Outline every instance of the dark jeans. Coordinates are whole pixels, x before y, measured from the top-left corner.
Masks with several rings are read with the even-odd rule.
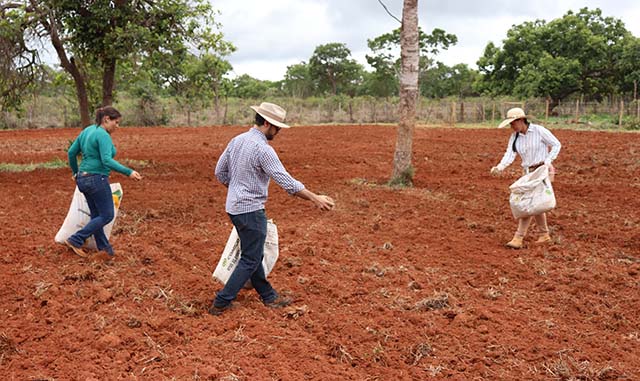
[[[114,205],[108,176],[97,174],[83,176],[78,175],[76,181],[79,191],[83,193],[89,206],[91,219],[88,224],[69,238],[68,241],[77,247],[81,247],[84,243],[86,239],[93,235],[95,239],[98,250],[102,250],[113,256],[113,250],[102,228],[114,219]]]
[[[267,218],[264,210],[257,211],[238,215],[229,215],[238,233],[240,239],[241,253],[237,266],[222,290],[218,292],[213,304],[217,307],[226,307],[236,298],[238,293],[249,279],[264,303],[269,303],[275,300],[278,295],[266,278],[262,264],[264,253],[264,248],[267,232]]]

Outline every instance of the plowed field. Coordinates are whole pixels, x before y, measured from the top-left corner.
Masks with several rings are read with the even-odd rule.
[[[488,170],[500,160],[509,136],[505,130],[417,128],[414,140],[415,187],[396,191],[383,185],[391,173],[396,130],[387,126],[308,126],[282,131],[272,143],[289,172],[313,191],[336,199],[336,209],[327,213],[271,184],[267,213],[280,227],[280,258],[270,278],[277,290],[296,299],[292,306],[283,310],[267,309],[252,290],[242,290],[233,308],[217,318],[205,312],[220,285],[210,278],[232,227],[224,211],[226,189],[214,179],[213,166],[229,140],[248,127],[172,128],[122,128],[114,134],[119,160],[137,169],[145,178],[139,183],[113,173],[110,181],[122,183],[124,194],[112,241],[117,256],[112,263],[80,258],[52,240],[67,212],[74,187],[69,168],[40,169],[30,172],[0,172],[0,378],[4,380],[334,380],[640,380],[640,134],[554,130],[563,147],[556,165],[557,208],[548,214],[553,244],[536,247],[534,227],[522,251],[504,248],[517,226],[508,206],[508,185],[520,175],[519,158],[503,177],[491,177]],[[0,132],[0,163],[34,163],[66,158],[65,147],[80,131],[75,129]]]

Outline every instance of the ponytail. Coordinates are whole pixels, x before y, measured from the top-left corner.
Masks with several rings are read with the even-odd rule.
[[[111,106],[103,106],[105,107],[101,107],[96,110],[96,120],[95,118],[96,125],[101,125],[102,121],[105,116],[107,116],[111,119],[116,119],[121,118],[121,114],[118,110]]]

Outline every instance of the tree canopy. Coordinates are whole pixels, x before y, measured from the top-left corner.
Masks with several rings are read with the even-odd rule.
[[[217,31],[218,26],[214,18],[215,12],[207,0],[152,0],[143,1],[121,0],[98,0],[89,2],[72,0],[17,0],[3,6],[4,20],[0,25],[0,36],[12,32],[40,43],[50,41],[54,48],[62,68],[70,74],[74,80],[83,125],[88,123],[90,106],[87,91],[91,79],[87,73],[93,68],[101,72],[102,105],[112,104],[116,69],[119,63],[135,56],[147,69],[161,62],[178,62],[189,54],[190,50],[197,50],[224,56],[233,50],[233,46],[222,39],[222,34]],[[25,53],[29,48],[28,44],[19,45],[20,39],[16,38],[14,48]],[[31,61],[32,66],[39,62],[39,56]]]
[[[533,96],[550,98],[555,103],[573,94],[579,93],[596,99],[624,88],[624,72],[636,67],[636,74],[639,63],[630,61],[637,56],[637,40],[625,27],[621,21],[612,17],[604,17],[600,9],[591,10],[583,7],[578,13],[568,11],[563,17],[547,22],[540,20],[513,26],[509,31],[501,49],[489,42],[477,64],[483,76],[477,87],[479,91],[490,95],[509,94],[527,97]]]

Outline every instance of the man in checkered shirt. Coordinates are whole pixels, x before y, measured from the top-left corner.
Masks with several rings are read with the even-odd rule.
[[[288,193],[313,202],[319,209],[327,211],[333,208],[334,202],[330,197],[313,193],[288,173],[279,159],[274,149],[268,144],[282,128],[290,128],[285,122],[286,111],[279,106],[271,103],[264,102],[257,106],[250,106],[256,113],[254,126],[248,131],[233,138],[229,143],[219,159],[215,169],[216,178],[228,188],[225,208],[239,235],[241,246],[241,256],[237,266],[222,290],[218,292],[209,310],[211,315],[219,315],[228,309],[242,287],[249,280],[267,307],[280,308],[290,304],[292,300],[278,295],[267,279],[261,264],[264,254],[264,247],[267,231],[267,220],[264,207],[268,194],[269,182],[271,178]]]

